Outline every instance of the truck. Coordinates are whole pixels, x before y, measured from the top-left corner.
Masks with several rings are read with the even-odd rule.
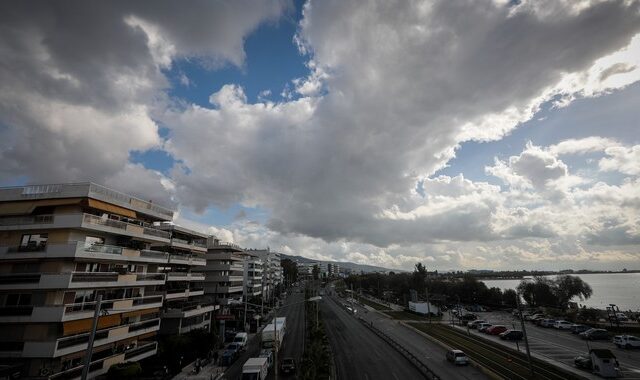
[[[253,358],[249,358],[245,363],[242,368],[242,380],[264,380],[267,378],[269,366],[268,359],[265,357],[257,357]]]
[[[285,334],[286,320],[278,321],[279,317],[275,322],[275,326],[273,322],[269,324],[262,330],[261,339],[261,348],[272,348],[277,347],[278,349],[282,346],[284,339]]]

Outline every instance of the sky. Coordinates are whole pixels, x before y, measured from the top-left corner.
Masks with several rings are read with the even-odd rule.
[[[94,181],[176,209],[175,222],[250,248],[267,248],[321,260],[347,261],[409,270],[418,262],[437,270],[495,269],[640,269],[640,3],[636,1],[527,1],[285,0],[193,1],[188,4],[170,1],[0,2],[0,185]]]

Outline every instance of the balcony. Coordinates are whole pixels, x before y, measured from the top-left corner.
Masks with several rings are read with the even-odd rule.
[[[210,319],[206,319],[198,323],[190,324],[185,326],[181,326],[179,329],[179,334],[184,334],[194,330],[202,329],[206,328],[210,328],[211,324],[211,320]]]
[[[93,318],[96,302],[81,303],[62,305],[34,306],[8,306],[0,307],[0,323],[28,323],[51,322],[64,322],[74,320]],[[149,296],[103,301],[101,309],[113,314],[130,311],[161,307],[163,303],[163,295],[157,295],[155,296]]]
[[[54,341],[26,341],[24,345],[21,356],[27,358],[47,358],[58,357],[82,351],[87,349],[89,337],[89,332],[61,338]],[[135,337],[159,330],[160,324],[160,318],[150,320],[137,322],[125,325],[97,331],[95,337],[94,346],[96,347]]]
[[[205,258],[192,255],[187,255],[171,254],[169,260],[169,264],[177,264],[193,266],[203,266],[207,263]]]
[[[134,237],[139,237],[154,241],[161,241],[165,243],[169,243],[170,236],[169,232],[142,225],[116,220],[101,217],[89,214],[83,214],[82,221],[82,227],[96,229],[105,232],[109,232],[117,234],[122,234]]]
[[[167,281],[204,281],[206,276],[202,273],[194,272],[168,272],[167,275]]]
[[[89,378],[93,378],[105,374],[112,365],[128,361],[138,361],[157,353],[157,342],[149,342],[126,351],[116,354],[100,360],[92,361],[89,368]],[[83,365],[80,365],[73,368],[59,372],[49,377],[52,380],[76,380],[81,378]]]
[[[207,304],[201,304],[197,303],[191,304],[188,303],[183,306],[171,308],[166,309],[162,316],[164,318],[186,318],[195,316],[199,315],[216,310],[218,306],[211,303]]]
[[[70,273],[36,273],[14,274],[0,274],[0,290],[37,289],[65,289],[84,288],[107,287],[138,286],[151,285],[161,285],[165,283],[165,273],[131,273],[121,274],[117,272],[72,272]]]
[[[202,243],[190,242],[187,240],[177,238],[173,237],[170,244],[173,247],[194,251],[205,253],[207,252],[207,250],[206,245],[200,244]]]

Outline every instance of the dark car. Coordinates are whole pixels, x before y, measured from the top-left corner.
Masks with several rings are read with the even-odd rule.
[[[468,314],[462,315],[461,320],[466,321],[472,321],[477,319],[477,316],[475,314],[469,313]]]
[[[286,374],[295,373],[296,371],[296,364],[294,359],[292,358],[283,358],[280,368],[282,372]]]
[[[609,340],[609,335],[606,329],[599,329],[593,328],[581,333],[580,332],[580,337],[587,340]]]
[[[511,340],[518,341],[523,339],[523,332],[519,330],[508,330],[499,334],[500,339],[505,340]]]
[[[574,358],[574,363],[576,367],[584,369],[591,370],[592,368],[592,361],[590,356],[585,355],[581,355]]]
[[[221,358],[223,367],[224,366],[230,366],[238,357],[240,353],[240,347],[239,345],[235,343],[230,343],[225,349],[223,353]]]
[[[592,328],[589,326],[584,325],[580,324],[575,324],[573,325],[572,325],[570,330],[572,334],[579,334],[588,330]]]

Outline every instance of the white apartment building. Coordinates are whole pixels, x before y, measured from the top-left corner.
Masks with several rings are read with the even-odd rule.
[[[170,223],[165,222],[158,225],[157,228],[171,233],[171,240],[168,245],[153,247],[168,253],[169,257],[167,264],[160,267],[160,271],[166,274],[166,283],[155,290],[164,295],[165,301],[162,311],[161,334],[183,334],[193,330],[200,329],[210,331],[212,322],[212,313],[218,306],[212,302],[204,300],[204,288],[205,274],[197,269],[206,266],[207,241],[208,235]]]
[[[157,350],[156,335],[160,328],[164,294],[156,292],[157,287],[164,286],[167,274],[161,270],[168,264],[169,252],[152,249],[171,243],[171,232],[160,229],[153,224],[172,220],[173,212],[166,208],[93,183],[76,183],[0,188],[0,362],[20,365],[20,376],[50,379],[76,379],[81,375],[98,295],[102,296],[103,315],[99,317],[89,372],[90,379],[105,373],[111,365],[129,361],[136,361],[155,354]]]
[[[260,258],[247,252],[244,256],[244,291],[243,293],[247,300],[255,297],[261,297],[263,284],[263,263]]]
[[[248,249],[246,253],[259,257],[263,263],[263,297],[270,298],[273,296],[275,288],[283,282],[283,270],[281,266],[281,254],[268,248],[263,250],[253,249]]]
[[[214,237],[209,237],[207,242],[206,265],[198,269],[205,274],[204,289],[207,299],[224,306],[242,303],[244,288],[244,250],[237,245],[230,243],[225,243]]]

